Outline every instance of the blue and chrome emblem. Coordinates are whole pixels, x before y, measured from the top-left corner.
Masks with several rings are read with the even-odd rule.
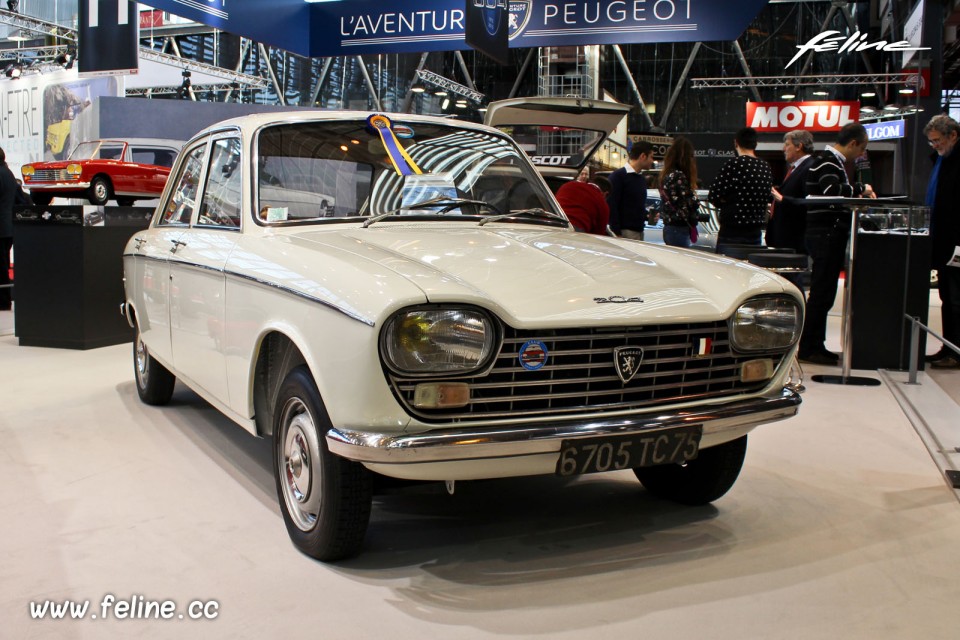
[[[487,32],[490,36],[496,36],[500,31],[503,17],[506,7],[506,0],[473,0],[474,7],[480,7],[484,25]]]
[[[519,353],[519,362],[524,369],[532,371],[538,370],[546,364],[548,357],[548,351],[546,346],[542,341],[536,340],[527,340],[521,347]]]

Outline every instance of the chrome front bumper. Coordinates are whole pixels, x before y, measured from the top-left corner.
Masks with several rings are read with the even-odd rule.
[[[791,417],[797,413],[801,399],[798,393],[786,388],[777,396],[735,401],[723,404],[634,416],[598,418],[523,425],[438,429],[416,433],[390,434],[373,433],[333,428],[327,434],[326,439],[330,452],[348,459],[364,463],[395,465],[407,465],[497,459],[559,453],[562,440],[603,436],[627,436],[694,424],[703,425],[704,435],[746,428]]]

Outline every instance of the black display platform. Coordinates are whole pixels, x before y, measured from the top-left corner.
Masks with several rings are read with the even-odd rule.
[[[904,318],[904,314],[919,318],[922,323],[927,324],[930,292],[930,237],[926,235],[909,235],[901,233],[861,233],[857,237],[856,265],[853,271],[851,331],[852,344],[851,365],[854,369],[881,369],[904,370],[909,368],[910,344],[910,327]],[[919,354],[925,352],[926,332],[920,332]]]
[[[127,241],[134,232],[147,227],[154,209],[138,207],[48,206],[18,209],[14,215],[14,239],[16,266],[15,334],[21,346],[90,349],[131,341],[134,333],[118,310],[124,299],[122,253]]]

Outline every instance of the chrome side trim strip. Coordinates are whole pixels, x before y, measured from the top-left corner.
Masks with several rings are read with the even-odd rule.
[[[337,428],[332,429],[325,435],[330,452],[354,461],[384,464],[415,464],[501,458],[558,453],[562,440],[606,436],[626,436],[694,424],[703,425],[705,434],[784,419],[796,415],[801,399],[799,395],[784,388],[778,396],[757,398],[638,416],[606,417],[547,423],[432,430],[414,434],[384,434]]]
[[[294,289],[245,274],[200,264],[182,261],[175,258],[161,258],[132,253],[124,253],[122,257],[129,257],[136,258],[204,271],[209,271],[259,285],[270,289],[277,290],[326,307],[338,312],[352,319],[371,327],[376,327],[376,322],[354,312],[337,306],[328,301],[318,298]]]

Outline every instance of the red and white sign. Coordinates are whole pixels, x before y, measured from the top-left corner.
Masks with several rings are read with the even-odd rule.
[[[145,10],[140,12],[139,17],[139,25],[141,29],[148,29],[152,27],[159,27],[163,26],[163,11],[159,10]]]
[[[810,101],[808,102],[747,102],[746,117],[747,126],[754,128],[759,132],[783,132],[799,129],[815,132],[837,131],[847,124],[859,120],[859,101]]]

